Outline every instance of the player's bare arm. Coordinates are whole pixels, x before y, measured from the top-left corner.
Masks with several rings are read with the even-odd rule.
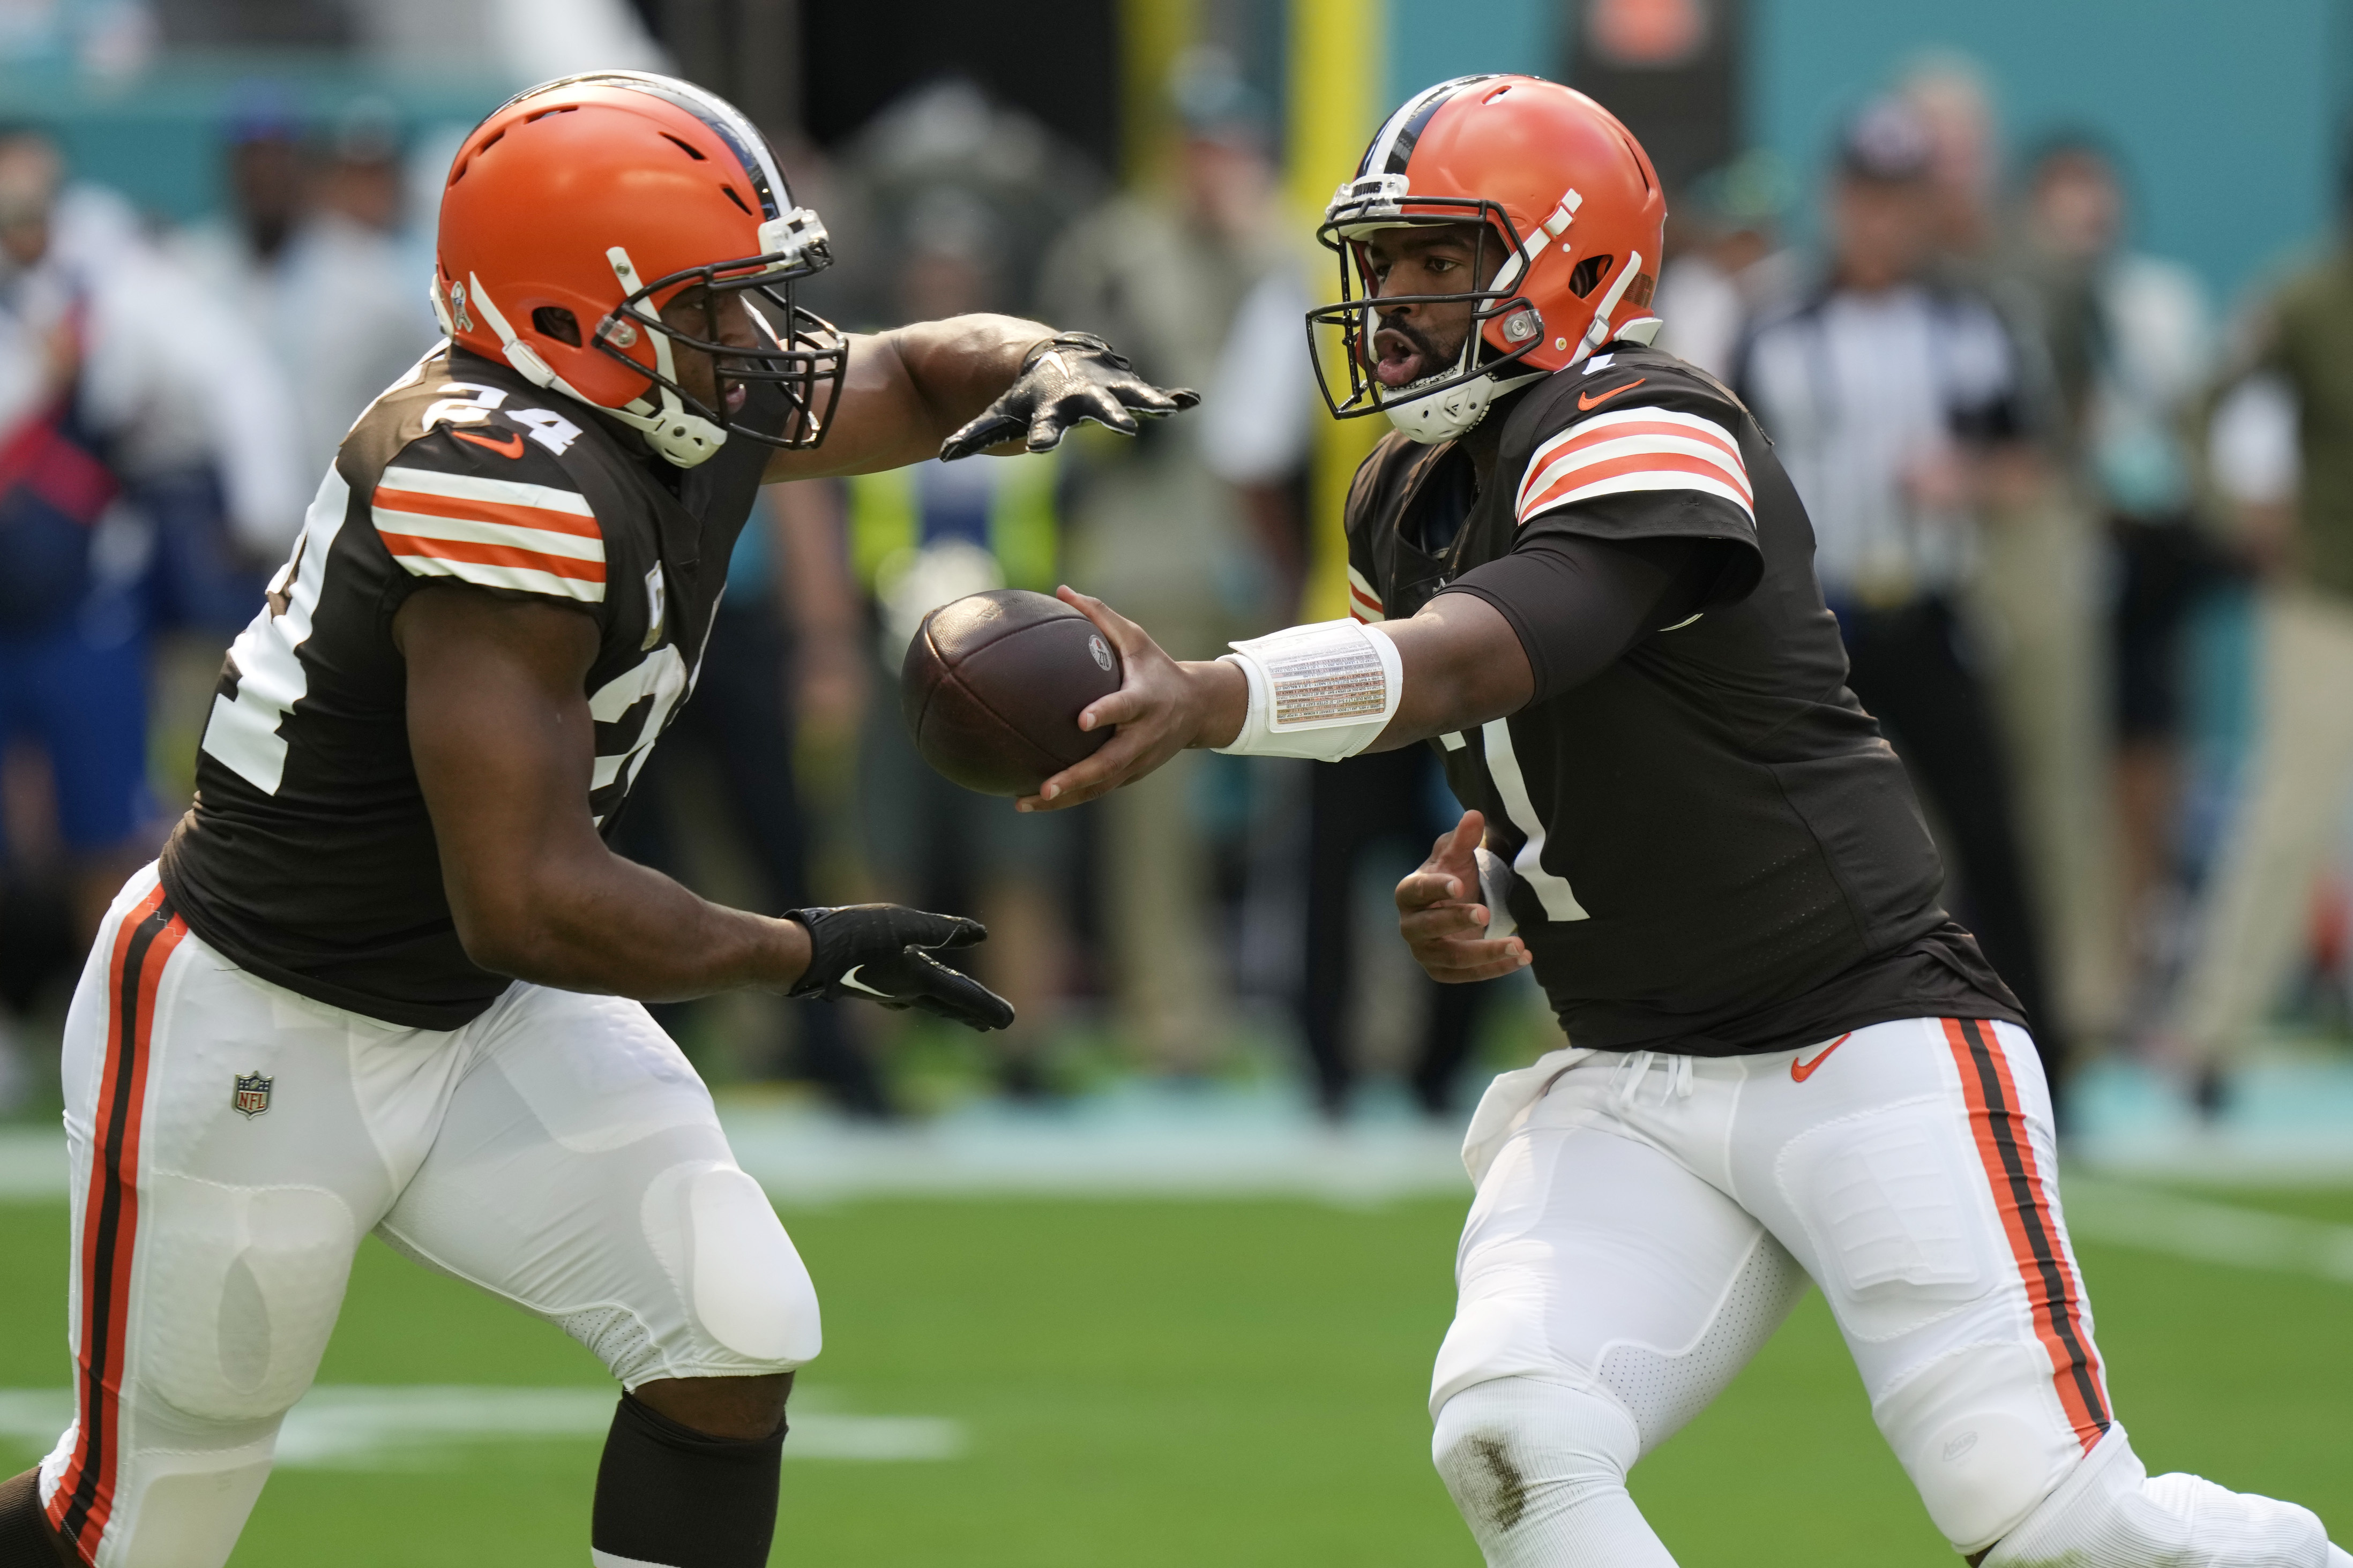
[[[593,723],[583,685],[597,644],[589,618],[556,605],[503,600],[489,594],[452,586],[414,593],[394,618],[393,634],[407,665],[409,737],[460,940],[473,961],[496,973],[573,990],[616,993],[644,1000],[681,1000],[747,985],[786,990],[801,977],[811,953],[807,931],[799,924],[723,908],[699,898],[670,879],[612,853],[598,837],[586,805],[594,762]]]
[[[461,586],[414,593],[395,616],[392,632],[406,663],[408,732],[417,774],[433,823],[452,914],[469,957],[491,972],[538,984],[653,1001],[681,1000],[745,985],[806,993],[841,987],[892,1005],[919,1006],[980,1028],[1004,1027],[1011,1010],[990,992],[919,950],[969,945],[983,934],[975,921],[882,906],[806,912],[797,921],[762,916],[705,901],[669,878],[613,853],[597,834],[587,808],[594,762],[594,723],[583,685],[596,648],[593,622],[559,605],[508,600]]]

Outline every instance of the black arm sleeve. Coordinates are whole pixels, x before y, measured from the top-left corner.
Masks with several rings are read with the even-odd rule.
[[[1708,542],[1680,538],[1608,542],[1569,533],[1531,536],[1508,554],[1468,572],[1443,591],[1473,595],[1493,605],[1511,623],[1529,659],[1535,681],[1533,701],[1540,702],[1586,681],[1611,664],[1646,634],[1684,621],[1702,607],[1721,563]]]

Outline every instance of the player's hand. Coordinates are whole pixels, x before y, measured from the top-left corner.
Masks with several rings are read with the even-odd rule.
[[[1018,800],[1018,811],[1063,809],[1095,798],[1156,770],[1178,752],[1194,745],[1230,743],[1247,710],[1247,681],[1238,668],[1222,662],[1180,662],[1170,658],[1144,629],[1098,600],[1063,585],[1057,595],[1086,616],[1119,652],[1123,664],[1123,686],[1082,709],[1077,721],[1084,732],[1116,725],[1115,733],[1090,756],[1044,781],[1039,794]]]
[[[1160,417],[1191,408],[1200,401],[1198,393],[1188,389],[1160,389],[1135,374],[1129,362],[1098,336],[1069,331],[1034,346],[1024,358],[1018,378],[985,412],[948,437],[938,454],[943,461],[956,460],[1018,438],[1033,453],[1054,448],[1069,430],[1090,418],[1123,434],[1134,435],[1139,428],[1137,416]]]
[[[1441,983],[1469,983],[1510,973],[1532,962],[1532,956],[1516,936],[1493,941],[1483,935],[1491,919],[1489,909],[1476,900],[1481,888],[1475,852],[1483,839],[1484,821],[1479,811],[1468,811],[1454,829],[1438,839],[1424,864],[1398,883],[1395,895],[1401,932],[1416,958],[1431,978]]]
[[[977,921],[886,903],[792,910],[783,917],[804,926],[809,935],[811,956],[807,969],[786,994],[835,1000],[857,996],[895,1010],[912,1007],[984,1031],[1008,1027],[1015,1016],[1013,1006],[969,976],[931,956],[931,951],[971,946],[986,940],[986,929]]]

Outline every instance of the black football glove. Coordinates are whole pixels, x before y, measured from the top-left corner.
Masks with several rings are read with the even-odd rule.
[[[977,921],[889,904],[870,904],[787,910],[783,918],[802,924],[810,934],[811,956],[807,971],[787,994],[834,1000],[859,996],[895,1010],[913,1007],[981,1031],[1007,1028],[1016,1016],[1011,1005],[967,975],[935,960],[926,950],[971,946],[986,940],[986,929]]]
[[[959,459],[1025,435],[1029,452],[1052,449],[1069,430],[1089,418],[1128,436],[1138,432],[1137,416],[1160,417],[1194,407],[1200,398],[1192,389],[1159,389],[1134,373],[1131,363],[1098,336],[1068,331],[1034,346],[1024,358],[1018,377],[984,413],[951,436],[940,449],[942,461]]]

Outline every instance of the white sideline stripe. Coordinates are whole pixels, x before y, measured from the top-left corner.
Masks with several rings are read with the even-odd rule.
[[[537,508],[586,517],[594,516],[586,498],[578,492],[516,481],[497,480],[396,465],[384,468],[379,484],[383,487],[459,499]]]
[[[672,1568],[672,1565],[655,1564],[643,1560],[625,1557],[601,1551],[591,1546],[591,1568]]]
[[[2159,1189],[2078,1176],[2062,1182],[2063,1212],[2071,1234],[2076,1237],[2228,1267],[2295,1274],[2353,1285],[2353,1227],[2184,1196]]]
[[[366,1470],[468,1445],[520,1441],[601,1439],[610,1426],[617,1397],[617,1388],[505,1387],[470,1385],[327,1385],[313,1388],[287,1415],[277,1442],[276,1461],[280,1467]],[[785,1452],[788,1458],[870,1462],[937,1461],[956,1458],[966,1449],[965,1433],[958,1421],[935,1416],[885,1416],[791,1412]],[[0,1436],[46,1451],[73,1419],[73,1396],[66,1389],[0,1389]]]
[[[606,556],[602,537],[589,538],[522,525],[410,512],[378,505],[371,509],[378,530],[406,535],[492,544],[567,558],[603,562]]]
[[[445,558],[394,552],[392,557],[417,576],[446,575],[478,585],[545,595],[593,603],[602,603],[606,595],[606,584],[563,576],[534,569],[471,562],[454,562]]]

